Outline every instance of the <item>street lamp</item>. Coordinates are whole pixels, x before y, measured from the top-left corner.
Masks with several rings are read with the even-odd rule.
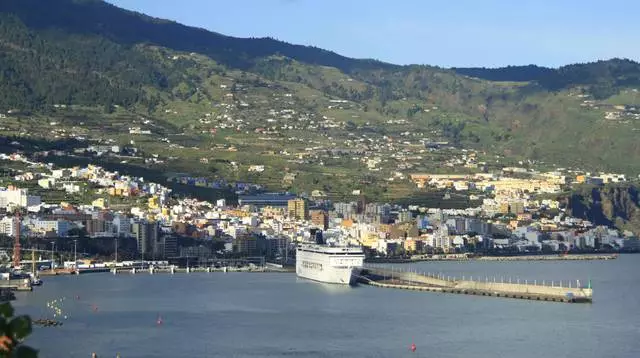
[[[74,268],[77,272],[77,240],[74,239]]]
[[[54,269],[54,258],[55,242],[51,242],[52,247],[51,256],[51,270],[53,273]]]

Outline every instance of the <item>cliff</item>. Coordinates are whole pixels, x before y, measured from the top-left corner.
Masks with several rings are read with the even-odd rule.
[[[596,225],[605,225],[622,230],[630,230],[636,234],[640,233],[640,206],[638,185],[626,183],[624,184],[612,184],[601,186],[583,186],[578,188],[570,195],[561,199],[568,214],[578,218],[586,219],[592,222]]]

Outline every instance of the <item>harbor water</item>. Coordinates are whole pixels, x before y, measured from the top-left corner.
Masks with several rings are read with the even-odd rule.
[[[640,255],[623,255],[617,260],[536,262],[424,262],[393,267],[460,277],[474,276],[480,278],[501,277],[526,280],[590,280],[594,291],[594,301],[590,304],[568,304],[375,288],[367,286],[347,287],[323,284],[299,279],[292,273],[262,273],[118,274],[85,274],[77,276],[47,277],[43,285],[32,292],[19,292],[14,302],[17,312],[30,314],[34,319],[56,317],[65,323],[58,327],[36,327],[27,343],[38,349],[42,358],[89,357],[93,351],[100,357],[169,357],[526,357],[639,357],[640,351]],[[409,350],[412,343],[416,344],[416,352]]]

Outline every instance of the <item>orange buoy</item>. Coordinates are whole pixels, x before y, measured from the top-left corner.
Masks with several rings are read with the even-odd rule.
[[[410,347],[410,350],[413,352],[415,352],[417,348],[415,344],[416,343],[412,343]]]

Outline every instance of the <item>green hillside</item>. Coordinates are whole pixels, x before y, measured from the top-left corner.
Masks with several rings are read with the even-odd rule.
[[[640,142],[636,138],[640,117],[640,64],[623,59],[567,66],[556,70],[532,66],[497,69],[445,69],[422,65],[399,66],[372,60],[351,59],[319,48],[293,45],[267,38],[253,39],[234,38],[131,12],[97,0],[7,0],[0,3],[0,91],[1,135],[12,138],[31,137],[58,140],[75,137],[138,147],[146,160],[138,159],[127,164],[151,167],[155,170],[258,183],[274,190],[312,191],[321,190],[336,198],[345,198],[354,190],[364,190],[368,196],[398,198],[415,194],[415,188],[406,180],[392,179],[396,172],[467,170],[444,164],[460,151],[425,151],[421,141],[446,141],[459,148],[477,149],[486,154],[480,160],[495,162],[495,153],[504,164],[526,158],[551,165],[578,166],[586,169],[622,171],[635,176],[640,168]],[[151,131],[144,135],[130,133],[131,128]],[[254,165],[264,165],[264,171],[255,171]]]

